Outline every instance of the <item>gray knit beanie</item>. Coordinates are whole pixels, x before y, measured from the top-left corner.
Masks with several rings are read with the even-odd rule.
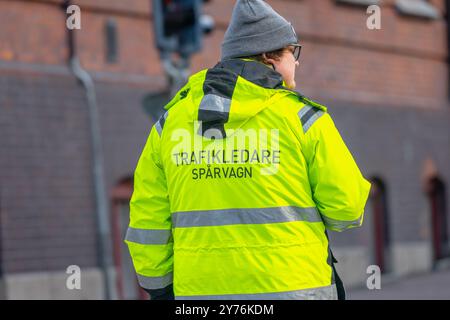
[[[280,49],[285,47],[290,44],[297,43],[298,39],[294,29],[291,24],[276,12],[264,0],[237,0],[236,4],[233,10],[230,23],[224,37],[222,45],[221,60],[240,57],[255,55]]]

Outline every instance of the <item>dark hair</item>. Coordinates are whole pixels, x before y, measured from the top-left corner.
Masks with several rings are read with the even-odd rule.
[[[266,57],[268,58],[277,60],[282,57],[285,48],[281,48],[270,52],[265,53]],[[262,52],[261,54],[244,57],[244,58],[249,59],[255,60],[260,62],[265,63],[266,62]]]

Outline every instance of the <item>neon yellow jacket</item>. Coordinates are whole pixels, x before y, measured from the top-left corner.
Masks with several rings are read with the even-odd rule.
[[[280,74],[259,62],[234,59],[219,63],[213,68],[196,73],[165,108],[167,112],[152,128],[136,169],[134,179],[134,191],[130,204],[130,223],[126,239],[140,285],[149,289],[162,288],[173,283],[175,299],[337,299],[326,229],[340,231],[361,225],[370,185],[363,177],[328,113],[326,107],[284,87]]]

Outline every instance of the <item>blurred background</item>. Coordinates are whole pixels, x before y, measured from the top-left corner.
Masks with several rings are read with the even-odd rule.
[[[139,289],[123,238],[128,225],[128,202],[132,193],[133,172],[152,125],[172,92],[192,73],[215,65],[220,60],[220,46],[235,1],[226,0],[192,1],[196,9],[187,15],[164,20],[172,0],[158,1],[159,7],[149,0],[0,0],[0,299],[146,299],[147,295]],[[448,0],[273,0],[267,2],[294,25],[303,47],[297,77],[297,90],[314,100],[326,105],[362,172],[372,183],[372,192],[367,205],[363,227],[342,233],[330,233],[331,244],[338,261],[337,268],[352,299],[450,299],[449,201],[450,165],[449,59],[450,27]],[[381,268],[381,290],[369,290],[367,267],[375,264]],[[369,30],[367,7],[374,3],[381,9],[381,29]],[[74,265],[81,269],[81,289],[70,290],[67,285],[71,274],[67,268]],[[182,58],[174,64],[170,52],[180,51]],[[164,41],[180,32],[176,42]],[[80,21],[76,21],[77,11],[71,5],[78,5]]]

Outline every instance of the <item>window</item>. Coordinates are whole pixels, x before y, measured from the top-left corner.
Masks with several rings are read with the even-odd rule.
[[[448,257],[450,254],[448,239],[447,211],[446,194],[446,189],[445,185],[441,179],[437,177],[433,177],[428,181],[427,189],[431,213],[431,227],[432,233],[433,255],[435,264],[439,260]]]
[[[380,268],[382,273],[389,271],[389,247],[390,243],[388,214],[387,195],[386,187],[383,181],[377,177],[371,178],[372,185],[370,198],[372,213],[372,218],[373,250],[373,260]]]
[[[121,299],[133,300],[138,299],[148,299],[147,293],[139,286],[128,248],[124,241],[129,222],[129,202],[132,194],[133,186],[133,182],[132,178],[125,178],[120,181],[113,190],[112,195],[112,226],[114,263],[116,272],[116,286],[118,298]]]
[[[116,63],[118,60],[118,51],[117,30],[116,21],[111,18],[107,20],[105,27],[105,33],[106,61],[109,63]]]
[[[435,7],[431,4],[425,0],[396,0],[395,5],[396,8],[399,13],[405,15],[412,16],[429,19],[439,19],[439,13]]]

